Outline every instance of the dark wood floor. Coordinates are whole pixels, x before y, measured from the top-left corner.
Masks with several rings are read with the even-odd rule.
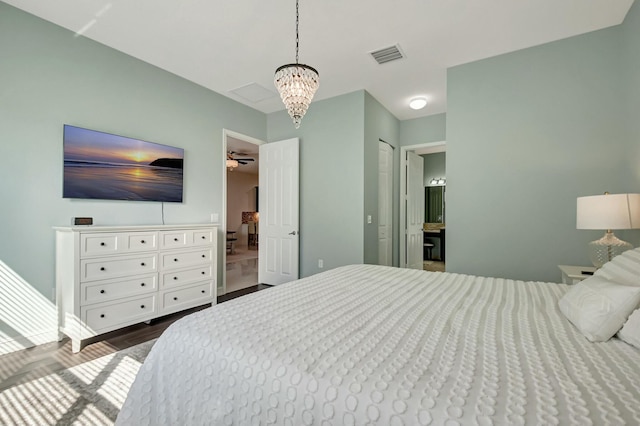
[[[159,337],[172,323],[189,314],[211,306],[206,305],[156,319],[149,324],[141,323],[101,335],[88,341],[79,353],[73,354],[71,350],[71,340],[66,338],[59,342],[54,342],[0,356],[0,392],[13,386],[46,376],[61,370],[66,369]],[[261,284],[218,297],[217,302],[222,303],[228,300],[271,287]]]

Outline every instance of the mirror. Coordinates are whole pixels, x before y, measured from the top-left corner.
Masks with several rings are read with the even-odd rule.
[[[425,188],[425,223],[444,223],[445,211],[445,186],[430,186]]]

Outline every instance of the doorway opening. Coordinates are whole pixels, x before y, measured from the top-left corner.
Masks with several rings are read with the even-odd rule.
[[[446,271],[446,143],[446,141],[413,145],[401,148],[401,187],[400,226],[400,249],[401,267],[410,267],[433,271]],[[411,165],[407,160],[409,152],[422,158],[423,185],[409,185],[411,180],[408,176]],[[418,221],[411,219],[410,207],[415,204],[407,201],[418,198],[424,208],[420,209],[425,217]],[[414,240],[419,238],[419,243],[411,240],[407,237],[416,233],[416,222],[420,222],[420,237],[413,237]],[[414,259],[422,258],[421,264]]]
[[[258,206],[259,192],[259,146],[264,142],[253,138],[230,131],[224,130],[223,144],[225,165],[224,174],[224,214],[223,227],[225,232],[223,282],[221,294],[230,293],[258,285],[259,258],[258,254],[259,236],[259,210]]]

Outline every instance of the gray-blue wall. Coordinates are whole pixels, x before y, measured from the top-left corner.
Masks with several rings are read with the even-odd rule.
[[[296,130],[286,110],[267,115],[268,142],[298,137],[300,141],[300,276],[307,276],[319,272],[318,260],[323,259],[325,269],[364,261],[364,241],[363,228],[364,206],[364,128],[365,94],[363,90],[325,100],[314,102],[308,110],[300,128]]]
[[[268,114],[268,138],[270,142],[295,137],[300,137],[300,231],[300,275],[306,276],[319,272],[318,259],[324,260],[324,269],[355,263],[378,263],[378,140],[382,139],[394,147],[398,147],[399,131],[399,121],[366,91],[357,91],[349,94],[313,103],[304,119],[302,127],[296,131],[285,111]],[[395,190],[394,221],[397,230],[398,195]],[[394,234],[394,262],[398,256],[398,237]],[[399,173],[397,165],[393,181],[397,186]],[[398,163],[398,154],[394,152],[394,162]],[[367,223],[367,215],[372,216],[372,223]]]
[[[140,61],[0,3],[0,154],[3,160],[0,191],[0,276],[3,293],[9,283],[30,296],[13,300],[12,311],[0,311],[0,343],[18,334],[29,337],[29,327],[42,328],[40,306],[53,310],[54,272],[54,246],[52,226],[69,224],[72,216],[93,216],[98,224],[153,224],[162,221],[162,207],[159,203],[62,200],[62,125],[67,123],[185,148],[185,203],[164,205],[165,223],[208,222],[212,213],[222,214],[223,128],[268,141],[300,137],[301,168],[301,276],[318,273],[317,259],[325,260],[325,269],[350,263],[372,262],[377,214],[372,225],[366,225],[366,215],[378,204],[373,149],[379,137],[397,147],[447,140],[447,270],[516,278],[559,281],[558,263],[588,264],[585,243],[600,236],[598,232],[575,230],[575,197],[603,192],[640,192],[640,73],[640,6],[634,5],[622,26],[453,68],[448,75],[449,113],[399,122],[364,90],[314,103],[297,131],[285,111],[266,115]],[[621,234],[636,244],[640,242],[637,230]]]
[[[266,115],[152,66],[30,15],[0,2],[0,153],[2,164],[0,168],[0,270],[0,299],[7,301],[8,286],[27,286],[52,302],[54,291],[54,225],[70,225],[73,216],[92,216],[96,224],[159,224],[162,219],[162,204],[155,202],[95,201],[62,199],[63,145],[63,124],[70,124],[185,148],[184,203],[164,203],[164,219],[167,224],[208,222],[213,212],[222,213],[222,177],[224,172],[222,142],[223,127],[261,139],[266,139]],[[21,325],[38,316],[29,297],[16,302],[14,315],[0,310],[0,340],[17,332]],[[21,278],[9,281],[6,277],[14,273]],[[223,236],[221,232],[219,252],[222,257]]]
[[[628,138],[628,154],[625,159],[625,168],[630,173],[625,178],[627,192],[640,192],[640,118],[640,44],[640,2],[635,2],[625,19],[622,28],[622,69],[625,88],[624,93],[626,97],[624,104],[629,133]],[[640,237],[637,242],[640,243]]]
[[[400,122],[400,140],[401,146],[408,146],[433,142],[446,141],[446,114],[442,113],[433,115],[404,121]]]
[[[447,271],[522,279],[559,281],[558,264],[589,265],[586,249],[587,242],[600,237],[603,232],[576,230],[575,207],[577,197],[612,192],[638,192],[638,176],[631,182],[629,170],[638,168],[637,153],[638,139],[630,140],[629,129],[637,119],[628,114],[629,104],[637,105],[638,71],[624,71],[630,61],[637,66],[638,32],[636,3],[629,21],[620,26],[452,68],[448,73],[447,152]],[[626,62],[623,46],[636,58]],[[631,102],[625,102],[629,90],[636,93]]]
[[[363,220],[364,234],[364,262],[370,264],[377,264],[379,260],[378,234],[379,222],[378,200],[379,190],[379,140],[381,139],[393,147],[393,162],[394,166],[393,181],[394,192],[393,197],[393,265],[398,265],[399,250],[398,245],[399,237],[398,233],[399,223],[399,143],[400,121],[381,105],[373,96],[365,91],[365,135],[363,143],[364,147],[364,216]],[[367,223],[366,218],[370,214],[372,219],[371,223]]]

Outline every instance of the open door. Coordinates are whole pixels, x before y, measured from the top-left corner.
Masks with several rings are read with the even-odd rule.
[[[259,182],[260,193],[259,202],[260,221],[259,266],[258,279],[260,283],[272,285],[282,284],[297,279],[299,275],[299,142],[297,138],[260,145]]]
[[[406,175],[407,179],[406,192],[406,267],[413,269],[423,269],[423,246],[424,236],[423,231],[424,215],[424,165],[422,157],[412,152],[407,152],[407,171]]]

